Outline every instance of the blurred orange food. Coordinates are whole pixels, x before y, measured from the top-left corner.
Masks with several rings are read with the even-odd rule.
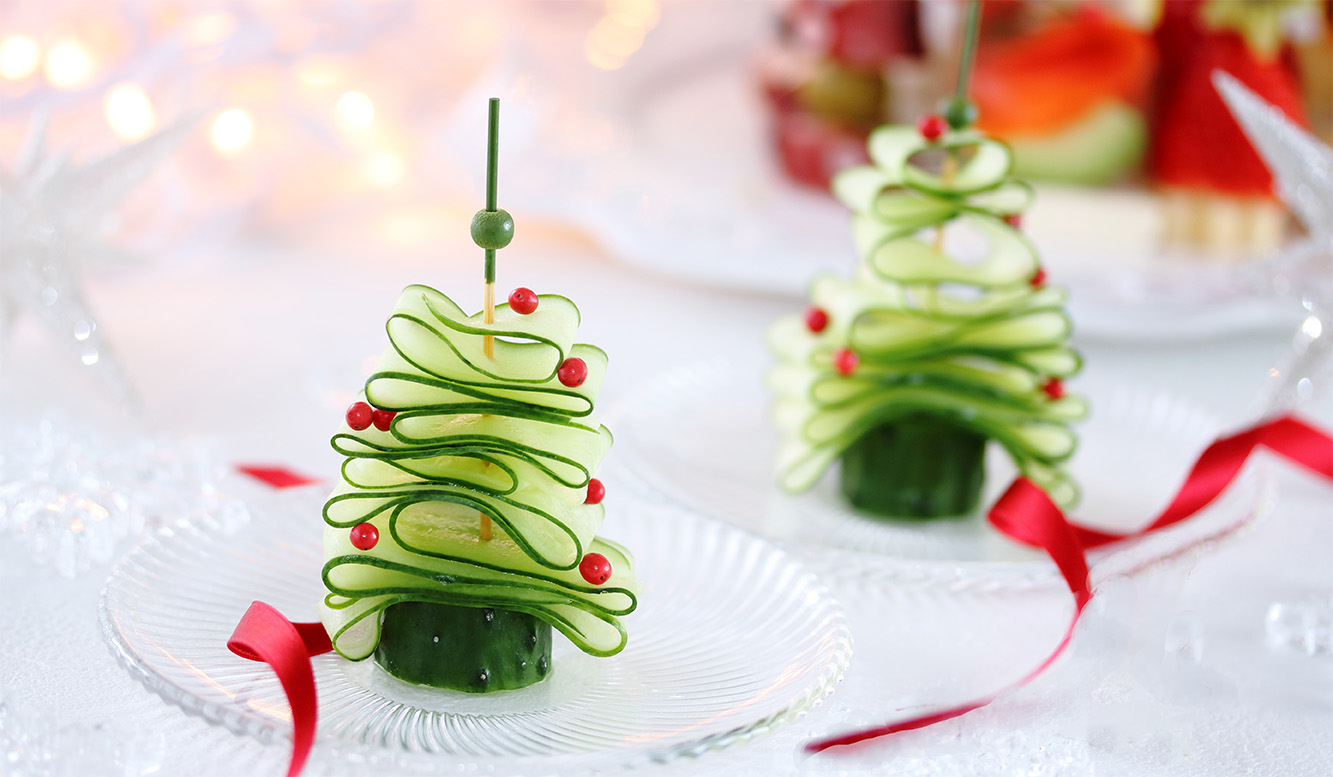
[[[981,42],[972,81],[972,95],[978,109],[978,128],[995,135],[1041,135],[1055,132],[1081,118],[1108,98],[1138,105],[1145,99],[1155,59],[1152,40],[1143,32],[1092,6],[1085,6],[1073,15],[1052,19],[1027,36]]]

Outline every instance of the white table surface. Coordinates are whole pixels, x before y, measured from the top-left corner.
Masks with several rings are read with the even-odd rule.
[[[1222,546],[1148,576],[1106,584],[1066,660],[1039,682],[957,722],[846,752],[802,760],[794,753],[803,738],[830,731],[849,709],[875,703],[877,689],[845,683],[817,709],[786,729],[701,759],[649,769],[663,774],[744,773],[1008,774],[1022,766],[1034,774],[1201,774],[1320,775],[1333,769],[1333,667],[1328,656],[1310,657],[1264,644],[1264,614],[1270,601],[1333,591],[1333,489],[1278,464],[1280,495],[1272,514]],[[218,247],[215,254],[88,276],[87,293],[162,434],[211,438],[235,461],[282,463],[327,477],[339,463],[326,441],[362,375],[362,364],[383,347],[383,319],[403,285],[421,281],[454,291],[477,287],[480,259],[459,227],[458,204],[441,202],[439,230],[422,245],[396,247],[317,230],[282,241]],[[0,685],[8,704],[91,737],[128,728],[149,738],[130,742],[160,762],[159,774],[281,774],[287,752],[234,737],[159,701],[118,667],[97,633],[96,602],[107,565],[71,580],[2,548],[0,578],[11,597],[0,636]],[[801,301],[721,292],[653,277],[615,261],[577,231],[517,217],[519,239],[501,254],[499,284],[563,293],[576,300],[584,313],[580,339],[602,345],[613,356],[602,404],[607,407],[673,365],[757,347],[766,324]],[[892,685],[892,697],[951,703],[994,692],[1035,664],[1058,638],[1070,605],[1060,594],[961,602],[930,592],[901,596],[901,607],[919,610],[921,627],[910,634],[877,634],[876,617],[849,607],[856,647],[851,678],[875,677]],[[1263,332],[1217,340],[1174,344],[1079,341],[1090,373],[1126,377],[1189,397],[1238,426],[1287,334]],[[25,320],[15,334],[0,391],[11,418],[32,417],[51,404],[106,422],[98,389],[46,333]],[[968,628],[975,607],[1004,607],[1020,628],[991,637]],[[1164,652],[1169,629],[1176,633],[1188,623],[1203,646],[1197,665]],[[1333,426],[1333,406],[1325,396],[1307,415]],[[310,773],[334,770],[315,750]],[[917,656],[914,665],[886,665],[886,656]]]
[[[1275,508],[1242,535],[1155,572],[1103,585],[1066,658],[1040,681],[956,722],[811,759],[797,755],[802,740],[839,730],[838,721],[859,715],[893,717],[910,704],[959,702],[993,693],[1023,675],[1052,648],[1067,620],[1071,603],[1057,591],[1016,597],[953,596],[937,591],[890,591],[896,622],[915,622],[915,628],[889,633],[882,618],[845,600],[856,645],[847,681],[806,717],[762,738],[699,758],[644,769],[646,774],[1230,775],[1298,777],[1333,774],[1333,659],[1268,646],[1263,633],[1268,603],[1333,592],[1333,488],[1272,460],[1280,487]],[[228,461],[281,463],[314,475],[332,477],[339,463],[327,440],[364,376],[364,364],[384,347],[383,321],[403,285],[423,282],[480,305],[480,255],[466,235],[473,204],[443,197],[414,205],[412,230],[360,199],[326,220],[144,264],[85,273],[85,293],[150,412],[152,429],[135,429],[115,412],[73,357],[30,319],[20,320],[0,369],[0,405],[15,424],[55,407],[108,428],[214,441]],[[0,739],[24,726],[57,734],[50,774],[275,775],[286,773],[287,749],[238,738],[157,699],[117,665],[99,635],[96,608],[108,562],[70,580],[28,558],[17,544],[0,543],[0,583],[8,593],[0,635]],[[515,210],[518,239],[500,254],[499,289],[521,285],[574,298],[584,315],[579,340],[600,345],[612,356],[601,407],[611,407],[674,366],[759,349],[764,328],[778,315],[804,306],[800,299],[714,289],[649,273],[620,260],[579,227]],[[1074,335],[1090,376],[1128,380],[1190,398],[1236,428],[1252,420],[1252,402],[1291,333],[1272,329],[1179,340],[1100,340]],[[1333,397],[1324,396],[1304,412],[1333,429]],[[307,774],[342,773],[316,746]],[[1197,662],[1164,647],[1192,634]],[[1010,624],[992,634],[974,629],[980,615]],[[121,758],[108,764],[106,740],[122,740]],[[1125,461],[1125,488],[1134,488],[1133,461]],[[614,91],[615,77],[603,73],[596,82]]]

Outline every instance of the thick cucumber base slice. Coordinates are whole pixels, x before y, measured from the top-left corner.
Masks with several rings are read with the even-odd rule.
[[[543,680],[550,672],[552,630],[549,624],[529,614],[499,609],[465,607],[428,602],[402,602],[386,608],[383,615],[381,639],[375,654],[376,661],[392,675],[410,683],[473,693],[482,693],[522,688]]]
[[[843,494],[855,508],[879,517],[918,519],[964,516],[972,512],[978,504],[984,479],[984,457],[986,437],[931,415],[916,415],[874,428],[850,446],[843,455],[841,463],[841,485]]]

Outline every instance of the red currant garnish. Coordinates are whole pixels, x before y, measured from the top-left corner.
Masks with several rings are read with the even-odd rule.
[[[396,412],[375,408],[372,413],[372,423],[379,431],[388,431],[391,422],[396,415]]]
[[[833,364],[836,370],[841,374],[845,376],[850,376],[858,367],[860,361],[859,356],[856,352],[846,348],[841,348],[834,352],[833,359]]]
[[[816,333],[820,333],[828,326],[829,319],[827,312],[820,308],[816,307],[810,307],[805,314],[805,322],[810,331]]]
[[[1032,287],[1039,288],[1043,286],[1046,278],[1046,274],[1043,268],[1039,267],[1030,279],[1029,282]]]
[[[1003,217],[1004,222],[1008,225],[1016,229],[1020,228],[1022,224],[1022,215],[1016,213],[1014,214],[1008,214]]]
[[[601,585],[609,579],[612,573],[611,563],[602,554],[590,553],[584,556],[579,565],[580,574],[589,583],[596,585]]]
[[[509,304],[511,309],[522,315],[527,315],[532,313],[538,308],[538,296],[531,290],[524,287],[519,287],[512,291],[509,297]]]
[[[583,360],[577,357],[569,357],[561,364],[557,372],[558,379],[564,385],[570,387],[576,387],[583,384],[587,376],[587,365]]]
[[[604,484],[598,478],[591,478],[588,483],[585,504],[597,504],[603,501],[606,492]]]
[[[943,117],[935,114],[931,114],[923,117],[918,121],[917,128],[921,135],[928,141],[933,143],[939,139],[948,129],[948,124]]]
[[[353,546],[363,551],[367,551],[373,548],[378,543],[379,535],[377,528],[372,523],[360,523],[353,527],[350,532],[350,539]]]
[[[354,430],[359,431],[365,430],[371,425],[373,418],[373,410],[370,405],[365,402],[358,401],[354,403],[347,409],[345,418],[348,426]]]
[[[1058,400],[1063,396],[1064,392],[1063,385],[1060,379],[1052,377],[1042,386],[1042,390],[1051,400]]]

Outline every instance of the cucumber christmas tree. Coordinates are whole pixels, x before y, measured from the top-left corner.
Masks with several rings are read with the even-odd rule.
[[[1084,401],[1064,393],[1061,381],[1078,371],[1081,360],[1068,344],[1070,329],[1063,291],[1047,286],[1034,248],[1019,230],[1021,213],[1032,203],[1031,187],[1010,177],[1012,157],[1007,147],[970,129],[974,111],[964,97],[977,10],[973,3],[958,92],[943,116],[928,116],[915,127],[893,126],[877,129],[867,142],[872,165],[846,170],[834,180],[834,194],[853,210],[853,232],[861,259],[852,280],[823,275],[812,282],[810,309],[776,322],[769,341],[779,361],[769,378],[777,397],[775,415],[782,439],[778,464],[781,484],[790,492],[810,489],[839,458],[843,493],[855,507],[882,515],[918,518],[966,514],[976,507],[984,476],[984,450],[989,439],[1005,447],[1021,471],[1065,507],[1076,501],[1079,490],[1062,467],[1077,445],[1069,424],[1087,413]],[[950,255],[969,244],[982,247],[979,256]]]
[[[341,481],[326,502],[323,622],[339,655],[357,661],[373,655],[387,671],[409,682],[473,692],[518,688],[537,682],[549,673],[553,626],[590,655],[609,656],[623,649],[627,636],[618,618],[636,607],[631,557],[622,547],[594,536],[604,517],[604,487],[593,475],[612,443],[611,433],[591,416],[608,363],[604,351],[574,341],[581,315],[570,299],[518,289],[498,308],[493,301],[495,253],[512,239],[512,219],[495,205],[497,101],[492,100],[487,206],[473,221],[472,236],[486,250],[485,307],[470,316],[444,294],[422,285],[405,288],[386,326],[390,343],[331,444],[345,458]]]

